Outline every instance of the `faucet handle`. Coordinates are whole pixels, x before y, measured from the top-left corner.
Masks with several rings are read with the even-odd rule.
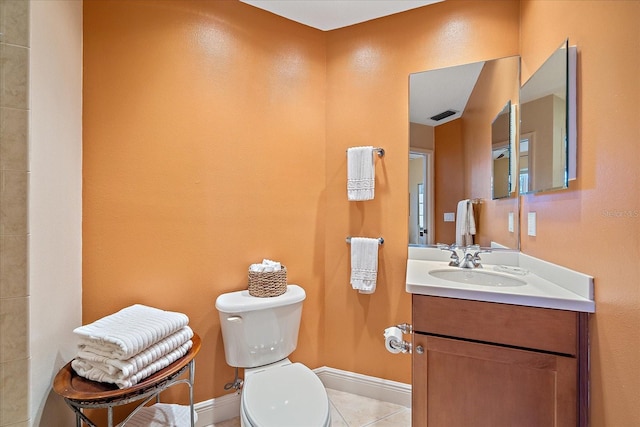
[[[482,268],[481,261],[481,259],[479,255],[481,253],[490,253],[492,249],[488,248],[481,248],[478,244],[474,251],[472,260],[475,267],[478,268]]]
[[[480,253],[488,253],[492,252],[492,249],[490,248],[483,248],[478,245],[476,245],[472,247],[474,256],[475,257],[479,256]]]
[[[456,267],[460,265],[460,261],[459,257],[457,253],[457,246],[453,244],[451,245],[442,244],[438,244],[437,247],[441,250],[446,250],[451,252],[450,263],[449,261],[449,266],[454,266]]]

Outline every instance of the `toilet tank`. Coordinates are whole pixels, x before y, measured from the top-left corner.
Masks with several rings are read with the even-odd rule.
[[[279,296],[263,298],[251,296],[247,290],[223,294],[217,298],[215,306],[219,313],[226,360],[227,364],[234,367],[251,368],[273,363],[288,357],[296,349],[303,301],[306,296],[305,291],[297,285],[288,285],[285,293]]]

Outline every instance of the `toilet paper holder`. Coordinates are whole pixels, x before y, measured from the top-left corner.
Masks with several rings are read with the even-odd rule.
[[[400,353],[412,353],[412,343],[404,340],[403,338],[403,334],[413,334],[412,324],[404,323],[386,328],[384,332],[385,342],[385,346],[388,351],[395,354]]]

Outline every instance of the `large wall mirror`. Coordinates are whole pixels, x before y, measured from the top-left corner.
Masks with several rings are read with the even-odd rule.
[[[520,92],[520,133],[519,156],[519,190],[521,194],[568,188],[570,173],[569,166],[571,155],[569,148],[569,139],[575,140],[575,135],[571,135],[570,120],[568,104],[569,97],[569,52],[568,43],[566,40],[523,85]]]
[[[409,233],[409,245],[451,244],[456,243],[459,223],[456,219],[460,202],[468,201],[473,209],[475,230],[466,242],[485,246],[501,246],[519,250],[518,198],[512,187],[498,199],[494,199],[492,192],[494,148],[492,142],[492,123],[507,106],[519,104],[520,57],[509,57],[498,59],[411,74],[409,79],[410,141],[409,200],[410,204]],[[506,183],[513,182],[514,167],[508,166],[501,177]],[[504,145],[511,158],[515,152],[514,142]]]

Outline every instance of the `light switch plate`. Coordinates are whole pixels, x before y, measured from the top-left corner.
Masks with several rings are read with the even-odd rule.
[[[453,213],[444,213],[444,222],[455,222],[455,214]]]
[[[508,215],[508,231],[510,232],[514,232],[514,214],[513,212],[509,212]]]
[[[529,212],[528,215],[528,235],[531,236],[536,236],[536,212]]]

